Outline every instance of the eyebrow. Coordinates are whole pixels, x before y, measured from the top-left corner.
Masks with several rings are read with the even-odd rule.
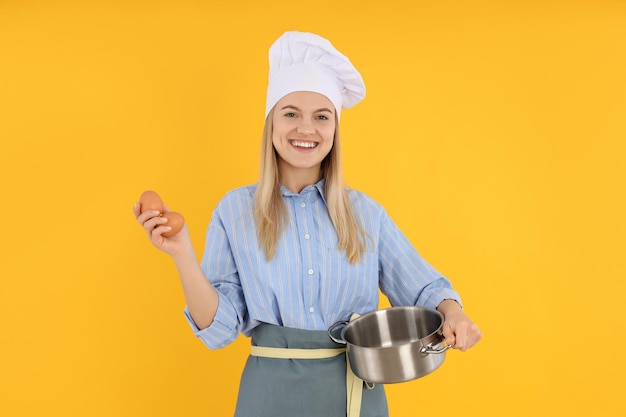
[[[289,109],[293,109],[298,111],[302,111],[297,106],[291,105],[285,105],[285,106],[280,109],[282,110]],[[328,108],[321,108],[316,110],[315,109],[314,113],[321,112],[328,112],[332,114],[334,113]]]

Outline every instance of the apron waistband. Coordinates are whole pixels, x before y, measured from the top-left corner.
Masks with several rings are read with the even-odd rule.
[[[284,348],[257,346],[252,345],[251,348],[251,355],[262,357],[288,359],[321,359],[334,357],[346,352],[346,348],[326,349],[306,349]]]

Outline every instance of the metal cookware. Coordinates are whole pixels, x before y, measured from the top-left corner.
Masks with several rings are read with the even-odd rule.
[[[327,331],[332,340],[340,344],[345,344],[349,361],[355,375],[367,382],[388,384],[408,381],[422,377],[436,370],[445,360],[445,351],[452,346],[444,345],[442,333],[443,317],[437,310],[414,306],[416,307],[393,307],[372,312],[349,321],[335,322]]]

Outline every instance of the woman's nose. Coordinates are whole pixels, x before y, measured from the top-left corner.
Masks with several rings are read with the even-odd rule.
[[[297,133],[301,134],[310,135],[315,133],[315,129],[310,121],[303,120],[298,124],[297,129]]]

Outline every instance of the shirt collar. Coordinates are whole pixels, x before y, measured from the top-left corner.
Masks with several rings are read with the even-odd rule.
[[[324,189],[325,181],[323,177],[321,180],[314,184],[305,187],[300,193],[296,193],[288,189],[284,186],[280,184],[281,195],[284,197],[294,196],[298,196],[310,199],[316,195],[320,196],[327,206]]]

